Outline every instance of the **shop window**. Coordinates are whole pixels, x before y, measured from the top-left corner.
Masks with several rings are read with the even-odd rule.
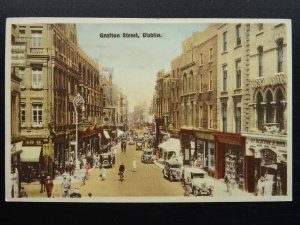
[[[277,42],[277,72],[283,72],[283,39],[279,39]]]
[[[43,114],[42,104],[32,104],[32,126],[35,127],[42,127],[42,122],[43,122],[42,118]]]
[[[215,168],[215,155],[214,144],[213,142],[209,142],[208,144],[209,158],[209,169],[214,170]]]
[[[227,43],[227,32],[226,30],[223,34],[223,52],[227,52],[227,46],[228,48]]]
[[[223,132],[227,132],[227,105],[226,103],[222,103],[222,120],[223,128]]]
[[[31,31],[32,41],[32,48],[41,48],[42,46],[42,31],[33,31],[35,30]]]
[[[227,65],[225,65],[222,67],[223,75],[223,91],[227,91]]]
[[[263,47],[260,46],[258,49],[258,71],[259,77],[262,77],[263,75]]]

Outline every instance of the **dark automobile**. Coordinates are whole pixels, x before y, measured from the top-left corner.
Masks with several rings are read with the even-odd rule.
[[[107,153],[102,153],[101,152],[99,161],[100,167],[105,166],[103,167],[108,167],[112,168],[113,165],[115,161],[114,157],[115,157],[113,153],[111,152],[105,152]]]
[[[145,163],[153,163],[153,151],[149,149],[144,151],[143,152],[143,153],[141,157],[141,161]]]
[[[176,159],[171,159],[166,161],[165,162],[163,171],[163,175],[165,179],[166,177],[170,182],[178,180],[177,181],[181,179],[182,166],[182,162],[181,162]]]

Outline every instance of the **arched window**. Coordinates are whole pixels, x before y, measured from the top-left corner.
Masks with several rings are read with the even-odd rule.
[[[257,128],[260,130],[262,130],[262,125],[264,116],[263,113],[263,109],[261,104],[263,101],[263,97],[260,91],[257,95],[256,100],[256,102],[257,106],[256,104],[257,122]]]
[[[274,122],[272,120],[273,116],[273,112],[272,108],[271,103],[273,100],[272,94],[270,90],[268,90],[266,94],[266,123],[270,123]]]
[[[283,70],[283,39],[281,38],[277,40],[277,72],[282,72]]]
[[[276,114],[276,123],[279,123],[280,130],[285,129],[284,118],[284,105],[280,102],[284,100],[284,96],[281,89],[278,89],[275,96],[276,100],[276,109],[277,107]]]
[[[258,71],[259,77],[263,76],[263,47],[261,46],[259,47],[258,48]]]

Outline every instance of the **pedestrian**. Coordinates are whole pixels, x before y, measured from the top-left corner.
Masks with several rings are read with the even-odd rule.
[[[24,191],[24,187],[21,187],[20,193],[19,194],[19,198],[28,198],[28,196],[25,190]]]
[[[125,167],[124,163],[121,163],[120,167],[119,165],[119,171],[118,175],[120,175],[120,180],[123,181],[125,169]]]
[[[50,177],[51,176],[47,176],[47,178],[45,184],[47,195],[47,196],[49,199],[52,195],[53,185],[54,187],[53,182]]]
[[[106,174],[107,176],[106,170],[104,166],[103,165],[100,172],[100,176],[102,179],[103,182],[106,178]]]
[[[132,172],[136,172],[137,168],[136,162],[135,158],[133,158],[132,165]]]
[[[82,166],[79,173],[81,178],[81,186],[84,185],[85,185],[86,177],[86,172],[84,167]]]
[[[71,178],[72,177],[68,176],[68,174],[63,174],[63,178],[61,186],[62,193],[62,197],[64,198],[69,197],[69,192],[71,185]]]
[[[43,193],[45,190],[45,182],[47,177],[45,171],[43,170],[42,169],[41,173],[38,178],[39,178],[40,186],[41,184],[40,193]]]
[[[85,172],[86,180],[88,178],[90,165],[89,164],[87,161],[85,164]]]
[[[224,181],[226,185],[226,192],[229,193],[229,188],[230,190],[229,184],[230,186],[229,181],[229,179],[226,173],[224,180]]]

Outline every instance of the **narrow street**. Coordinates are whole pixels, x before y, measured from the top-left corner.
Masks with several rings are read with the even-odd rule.
[[[89,178],[83,186],[78,182],[72,184],[71,188],[79,187],[82,197],[87,197],[89,192],[94,197],[112,197],[119,196],[117,197],[136,196],[183,196],[184,191],[180,183],[181,182],[170,182],[163,178],[161,169],[153,164],[143,164],[140,159],[143,151],[135,151],[135,145],[127,145],[127,150],[125,154],[121,152],[119,147],[116,154],[116,163],[113,168],[107,168],[107,177],[105,181],[102,181],[99,175],[101,170],[98,168],[92,170],[90,174]],[[34,184],[23,184],[28,195],[28,197],[46,197],[46,193],[39,193],[40,186],[37,182]],[[123,161],[125,165],[125,178],[123,182],[119,181],[118,168]],[[60,197],[60,183],[55,182],[53,193],[54,197]],[[132,172],[131,170],[133,157],[135,158],[137,163],[137,172]]]

